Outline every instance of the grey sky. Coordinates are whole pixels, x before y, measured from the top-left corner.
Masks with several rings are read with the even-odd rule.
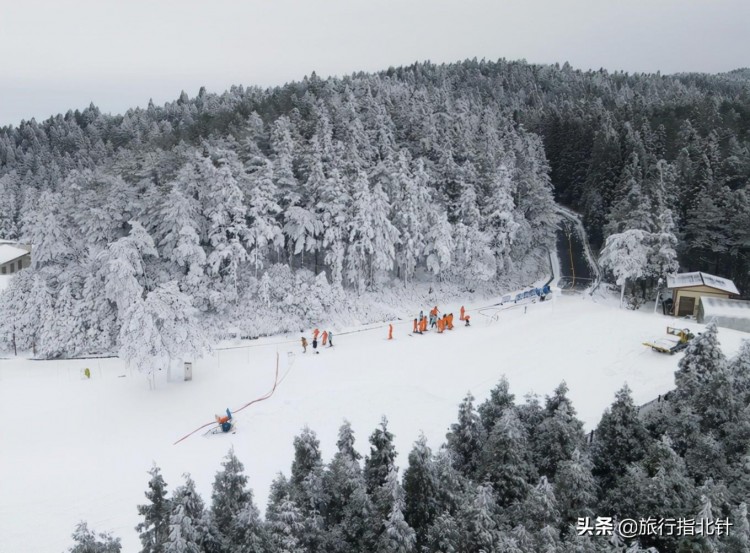
[[[0,0],[0,125],[16,124],[22,119],[44,120],[52,114],[85,107],[92,101],[106,112],[119,113],[153,99],[158,104],[177,98],[183,88],[193,97],[201,85],[219,93],[233,84],[272,86],[299,79],[314,70],[322,77],[383,69],[416,61],[451,62],[473,57],[519,59],[540,63],[569,62],[576,68],[622,69],[631,72],[721,72],[750,65],[750,0],[369,0]]]

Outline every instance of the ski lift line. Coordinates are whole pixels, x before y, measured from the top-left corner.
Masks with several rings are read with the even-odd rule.
[[[231,411],[233,413],[237,413],[252,405],[268,399],[273,395],[279,385],[286,377],[291,369],[291,367],[288,369],[281,379],[279,379],[279,355],[277,351],[277,358],[274,383],[270,391],[260,397],[255,399],[236,409]],[[205,428],[217,424],[215,420],[205,424],[204,424],[177,440],[173,445],[176,445]]]
[[[216,351],[220,351],[272,346],[275,345],[298,344],[298,339],[293,339],[279,342],[252,344],[237,346],[231,346],[220,348],[212,348]],[[408,320],[398,320],[379,325],[374,327],[360,329],[340,332],[336,333],[336,336],[341,336],[364,332],[386,329],[389,324],[398,325],[406,325],[412,323]],[[479,307],[469,307],[470,310],[481,311],[480,310],[503,305],[503,301],[497,303]],[[549,283],[554,279],[554,275],[546,282]],[[531,287],[532,285],[527,286]]]

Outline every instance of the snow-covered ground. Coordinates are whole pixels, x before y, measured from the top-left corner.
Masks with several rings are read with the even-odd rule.
[[[206,502],[210,501],[211,483],[224,455],[232,445],[246,468],[259,505],[264,508],[270,483],[278,471],[288,472],[292,459],[292,439],[305,424],[317,432],[326,461],[334,453],[337,431],[344,417],[352,422],[362,454],[369,452],[367,438],[385,414],[394,433],[402,472],[413,442],[423,430],[432,448],[439,447],[456,416],[458,404],[469,389],[481,403],[502,375],[506,375],[519,402],[529,392],[548,395],[561,380],[567,380],[571,397],[587,429],[593,428],[618,389],[627,381],[640,404],[673,387],[673,373],[682,354],[671,356],[651,352],[641,342],[663,336],[667,324],[701,331],[701,325],[656,315],[645,309],[638,312],[620,310],[605,301],[596,303],[587,295],[575,295],[502,312],[495,321],[472,310],[472,328],[460,324],[443,335],[409,336],[410,323],[395,324],[393,341],[386,341],[386,327],[334,336],[335,348],[302,355],[298,335],[245,342],[253,347],[220,351],[195,363],[193,381],[162,382],[151,391],[145,378],[116,359],[62,361],[0,360],[0,548],[3,553],[54,553],[66,550],[76,521],[85,520],[97,531],[110,531],[123,539],[124,552],[138,551],[136,505],[144,502],[148,470],[154,461],[161,467],[171,490],[181,482],[181,473],[190,472]],[[196,434],[176,446],[172,443],[228,407],[236,408],[267,392],[273,384],[276,352],[280,354],[282,375],[286,375],[273,397],[237,414],[238,433],[206,437]],[[733,354],[748,335],[720,328],[719,336],[726,353]],[[91,368],[91,380],[80,378],[84,367]],[[459,306],[439,306],[457,314]]]

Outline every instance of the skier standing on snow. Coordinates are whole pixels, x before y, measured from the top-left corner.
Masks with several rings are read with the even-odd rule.
[[[317,348],[318,344],[317,336],[316,334],[313,338],[312,345],[314,353],[318,354]]]
[[[464,319],[465,321],[465,310],[464,306],[461,306],[460,311],[460,315],[459,320],[463,321]]]
[[[389,324],[388,340],[392,340],[393,338],[392,333],[393,335],[393,325],[391,324]]]
[[[301,337],[301,344],[303,348],[303,353],[306,353],[306,350],[308,343],[305,337],[303,337],[305,336]]]
[[[466,315],[464,319],[465,321],[465,325],[466,327],[470,326],[470,316],[468,315]]]
[[[321,337],[322,337],[322,346],[325,347],[327,342],[328,336],[329,336],[328,332],[324,330]]]
[[[333,337],[333,333],[334,332],[330,331],[328,333],[328,343],[329,347],[333,347],[333,342],[332,344]]]
[[[418,320],[415,318],[413,321],[413,334],[417,334],[419,332],[418,329]]]

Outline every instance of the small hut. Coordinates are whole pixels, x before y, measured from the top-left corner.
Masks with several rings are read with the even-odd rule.
[[[710,297],[726,299],[739,295],[738,289],[731,280],[701,272],[672,274],[667,277],[667,288],[672,291],[673,314],[677,316],[697,316],[699,302],[702,297]]]

